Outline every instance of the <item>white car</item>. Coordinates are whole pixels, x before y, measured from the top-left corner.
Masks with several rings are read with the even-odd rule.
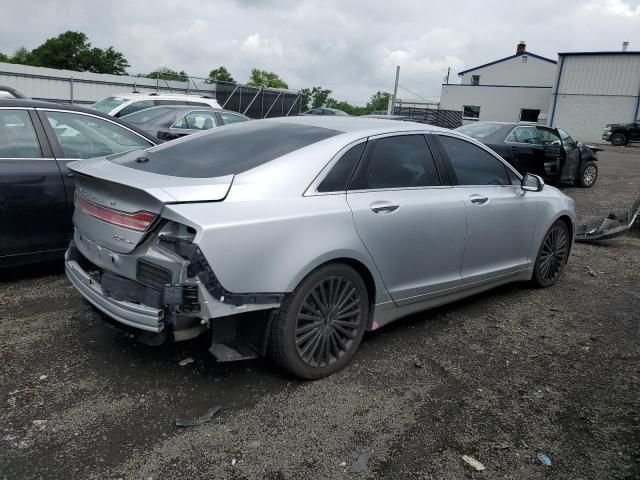
[[[147,93],[124,93],[108,97],[90,106],[90,108],[115,117],[121,117],[138,111],[157,106],[164,105],[186,105],[202,107],[221,108],[216,99],[204,96],[181,94]]]

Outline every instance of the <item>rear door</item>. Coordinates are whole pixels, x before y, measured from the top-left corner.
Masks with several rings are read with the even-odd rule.
[[[32,109],[23,109],[1,108],[0,114],[0,263],[19,263],[21,254],[52,251],[65,248],[64,224],[66,219],[65,194],[61,172],[55,160],[39,120]]]
[[[527,269],[532,259],[529,257],[535,224],[537,203],[524,195],[519,180],[500,159],[489,151],[461,138],[443,134],[434,135],[438,140],[445,157],[454,189],[466,206],[467,230],[465,249],[461,272],[463,283],[469,284]]]
[[[38,115],[48,136],[54,154],[60,169],[65,186],[67,211],[64,222],[64,231],[67,238],[71,238],[74,194],[74,173],[66,168],[69,162],[114,154],[137,149],[143,149],[153,146],[151,142],[137,133],[118,124],[102,118],[81,112],[58,110],[38,109]]]
[[[540,175],[544,175],[545,149],[542,145],[538,136],[538,132],[535,126],[517,126],[512,131],[505,139],[505,146],[510,151],[511,163],[521,174],[530,173]]]
[[[460,268],[464,250],[466,224],[464,204],[450,185],[440,177],[434,157],[423,134],[396,134],[371,138],[361,161],[348,189],[347,200],[352,211],[356,228],[366,248],[372,257],[393,300],[400,305],[423,300],[439,291],[455,287],[461,283]]]

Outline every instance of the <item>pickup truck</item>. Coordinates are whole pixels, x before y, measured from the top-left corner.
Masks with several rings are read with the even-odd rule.
[[[612,145],[617,146],[622,146],[626,145],[630,142],[640,142],[640,119],[637,119],[635,122],[623,124],[609,124],[604,127],[602,139],[611,142]]]

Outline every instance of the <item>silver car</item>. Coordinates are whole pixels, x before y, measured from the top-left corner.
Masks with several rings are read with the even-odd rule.
[[[319,378],[340,369],[351,359],[366,330],[375,330],[402,316],[456,300],[508,282],[529,281],[540,287],[552,286],[561,276],[573,243],[575,227],[574,201],[532,174],[522,177],[489,148],[463,134],[418,123],[348,117],[300,116],[234,124],[147,149],[74,163],[70,167],[76,174],[75,235],[66,255],[66,272],[73,285],[94,306],[117,322],[135,328],[144,342],[160,343],[169,337],[177,341],[192,338],[206,331],[211,335],[211,353],[221,362],[269,354],[291,373],[304,378]]]

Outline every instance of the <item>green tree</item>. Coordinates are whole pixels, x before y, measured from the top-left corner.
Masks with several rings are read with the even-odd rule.
[[[236,83],[234,79],[228,70],[224,66],[220,66],[219,68],[211,70],[207,79],[205,82],[210,84],[218,82],[231,83]]]
[[[186,72],[182,71],[178,72],[167,67],[161,67],[148,74],[144,75],[145,77],[150,78],[156,79],[157,78],[161,80],[186,82],[188,79]]]
[[[372,96],[366,107],[369,113],[375,111],[383,110],[386,111],[388,107],[389,98],[391,97],[391,93],[379,91],[372,95]]]
[[[318,86],[311,89],[307,88],[300,90],[301,100],[301,105],[302,111],[306,111],[312,108],[318,108],[324,106],[329,98],[332,91],[328,89],[324,89]]]
[[[10,63],[11,59],[12,58],[5,54],[4,55],[1,51],[0,54],[0,62]]]
[[[287,83],[285,82],[275,73],[257,69],[252,69],[250,79],[247,83],[248,86],[259,87],[278,88],[287,89],[288,87]]]
[[[30,52],[25,47],[21,47],[15,51],[13,56],[8,60],[12,63],[19,64],[23,64],[30,65]]]
[[[26,52],[26,49],[16,52],[12,60],[16,63],[24,63],[29,65],[78,71],[88,71],[97,73],[122,74],[126,73],[125,69],[130,65],[122,53],[115,51],[111,46],[105,50],[98,48],[92,48],[87,36],[81,32],[68,31],[55,37],[47,39],[44,43],[30,52]]]

